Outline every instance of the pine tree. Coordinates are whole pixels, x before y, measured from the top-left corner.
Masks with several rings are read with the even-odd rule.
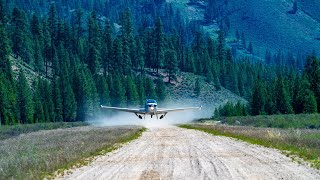
[[[35,85],[35,91],[34,95],[33,100],[35,106],[34,107],[34,113],[33,118],[34,116],[34,122],[36,123],[41,122],[45,122],[45,116],[43,107],[41,99],[41,84],[40,86],[41,81],[39,78]]]
[[[91,72],[91,73],[96,74],[98,70],[99,67],[98,66],[100,59],[100,57],[98,49],[94,45],[90,44],[89,45],[89,49],[87,61],[88,67]]]
[[[59,76],[61,68],[60,70],[60,63],[58,55],[54,47],[54,52],[52,62],[51,60],[52,64],[52,71],[53,77]]]
[[[52,84],[52,94],[54,106],[54,122],[62,122],[63,120],[63,108],[61,95],[60,86],[60,79],[58,77],[54,77]]]
[[[76,111],[77,105],[76,103],[75,96],[70,84],[67,84],[65,88],[63,90],[63,111],[62,113],[64,122],[65,121],[75,121],[77,113],[76,115]]]
[[[153,81],[151,80],[153,79],[147,78],[146,77],[145,84],[145,90],[146,94],[145,92],[147,98],[150,99],[154,99],[158,98],[156,96],[156,94]]]
[[[296,82],[297,93],[296,98],[294,105],[295,105],[295,109],[296,113],[316,113],[317,111],[317,105],[316,98],[313,92],[310,90],[311,86],[306,76],[303,76],[302,79],[298,79],[300,80],[300,82]]]
[[[156,85],[155,89],[157,96],[159,102],[163,102],[165,100],[167,92],[166,89],[166,87],[162,79],[163,78],[159,78],[158,80],[157,78]]]
[[[196,73],[200,75],[202,75],[203,71],[203,65],[204,67],[202,60],[203,56],[203,52],[207,51],[206,50],[206,44],[204,40],[204,38],[202,32],[196,32],[194,39],[194,42],[192,46],[194,60],[196,68]]]
[[[243,71],[241,71],[238,76],[238,81],[237,79],[239,91],[241,97],[244,97],[245,95],[244,80],[244,74],[241,72]]]
[[[110,67],[110,61],[112,54],[112,28],[109,20],[107,20],[105,26],[103,35],[102,48],[101,53],[102,51],[102,66],[104,70],[104,75],[106,76],[108,70],[109,73]]]
[[[14,115],[15,110],[14,106],[16,105],[15,102],[15,94],[12,92],[14,92],[11,87],[12,86],[10,81],[4,77],[4,74],[0,73],[0,126],[3,125],[8,125],[15,124],[15,113]]]
[[[76,33],[75,42],[75,52],[78,52],[79,54],[80,40],[84,32],[84,30],[82,26],[83,22],[82,23],[83,19],[83,14],[84,14],[82,10],[80,9],[79,8],[76,12],[76,14],[74,26],[75,26],[74,28],[76,32],[75,35]]]
[[[99,105],[97,104],[99,101],[98,95],[95,83],[93,77],[93,76],[88,68],[85,68],[84,70],[87,87],[86,92],[86,99],[87,97],[86,104],[86,110],[85,112],[86,116],[86,120],[90,120],[94,118],[95,118],[95,112],[97,112],[99,107]]]
[[[22,124],[29,123],[33,123],[34,121],[33,117],[34,111],[34,105],[32,99],[32,93],[30,87],[23,71],[21,70],[19,74],[17,86],[18,102],[17,104],[19,109],[19,117],[20,123],[24,123]]]
[[[307,60],[305,67],[304,74],[306,74],[306,76],[309,82],[310,82],[311,88],[310,88],[313,92],[316,97],[317,102],[318,106],[318,112],[320,112],[320,64],[319,60],[318,60],[314,57],[308,57]]]
[[[288,88],[285,83],[285,80],[281,77],[279,77],[276,81],[275,96],[275,100],[277,111],[283,114],[289,114],[293,113],[293,109],[291,103],[291,101],[289,95]]]
[[[176,52],[173,50],[168,50],[165,52],[166,66],[166,71],[168,74],[168,81],[170,84],[172,80],[176,80],[178,78],[176,77],[179,70],[178,68],[178,64]]]
[[[100,105],[110,105],[110,93],[107,81],[103,76],[98,76],[98,78],[96,78],[96,86],[100,102]]]
[[[188,48],[187,56],[186,58],[187,70],[185,71],[189,72],[194,73],[196,72],[195,62],[193,52],[191,48]]]
[[[155,25],[155,27],[153,31],[154,44],[154,53],[155,51],[154,64],[153,62],[155,69],[156,67],[157,71],[158,73],[158,69],[163,67],[164,65],[164,40],[163,27],[162,22],[160,18],[157,18]]]
[[[239,93],[238,82],[238,78],[236,74],[236,71],[233,66],[229,67],[228,68],[227,73],[225,79],[226,79],[225,82],[225,87],[231,91],[238,95],[241,93]]]
[[[217,47],[216,43],[212,38],[208,37],[207,44],[207,49],[210,59],[210,61],[212,61],[216,59],[217,54],[217,50],[216,47],[217,49],[216,45]]]
[[[43,54],[45,70],[46,75],[48,78],[49,63],[53,61],[54,52],[54,48],[52,46],[50,33],[47,26],[43,26],[44,41]]]
[[[30,24],[31,28],[31,32],[34,38],[38,38],[42,36],[42,28],[41,30],[39,19],[37,15],[35,14],[33,14],[32,19]]]
[[[129,8],[127,8],[121,15],[121,19],[120,19],[122,27],[121,28],[122,57],[122,61],[121,65],[123,70],[122,73],[126,75],[130,74],[131,67],[132,65],[132,59],[134,58],[135,52],[135,44],[133,34],[133,30],[131,12]]]
[[[45,120],[45,122],[54,122],[55,117],[54,110],[54,105],[52,93],[52,86],[48,83],[50,82],[45,81],[41,81],[42,90],[41,91],[41,101],[43,104],[43,108]]]
[[[214,78],[211,70],[208,70],[206,76],[206,81],[210,83],[211,82],[215,79]]]
[[[137,38],[136,43],[136,47],[137,47],[136,49],[135,58],[134,58],[136,62],[135,63],[138,67],[140,71],[141,75],[144,74],[145,62],[144,56],[145,52],[143,45],[140,40],[141,39]]]
[[[265,104],[265,112],[270,115],[278,113],[276,112],[275,95],[275,89],[274,85],[275,85],[274,83],[270,83],[270,85],[266,87],[266,91]]]
[[[214,82],[216,90],[221,90],[222,87],[221,86],[220,80],[218,76],[218,73],[216,67],[215,67],[213,71],[214,73]]]
[[[43,58],[44,52],[43,54],[45,45],[43,30],[42,24],[40,22],[38,16],[34,14],[32,17],[32,19],[30,25],[31,32],[33,40],[33,47],[34,51],[33,55],[34,63],[34,68],[36,72],[43,72],[44,70],[44,56]]]
[[[125,88],[122,82],[123,82],[121,77],[116,75],[116,77],[115,75],[113,80],[114,88],[114,92],[112,92],[113,95],[112,100],[113,98],[112,105],[115,106],[123,106],[125,103],[125,98],[126,100],[125,93]]]
[[[100,32],[98,24],[96,19],[97,19],[95,12],[92,12],[88,20],[88,44],[89,48],[88,57],[86,58],[86,62],[88,66],[88,67],[92,74],[96,74],[99,67],[99,63],[101,62],[100,47],[101,46],[100,41]]]
[[[56,40],[57,36],[58,28],[57,11],[56,8],[55,3],[52,3],[49,8],[47,23],[47,24],[51,39],[50,38],[51,43],[51,47],[52,49],[55,45]],[[52,50],[51,53],[53,56],[53,49],[50,50]]]
[[[12,13],[12,21],[11,37],[13,45],[12,48],[13,52],[16,56],[17,57],[21,57],[24,62],[28,63],[32,63],[33,61],[32,53],[33,53],[31,37],[30,31],[28,29],[27,21],[25,13],[17,8],[14,8],[13,12]]]
[[[195,86],[194,91],[195,95],[198,96],[201,94],[201,89],[200,80],[198,77],[195,83]]]
[[[139,96],[139,104],[143,104],[146,98],[146,94],[144,81],[145,77],[137,77],[136,80],[137,87],[137,91]]]
[[[255,85],[253,91],[252,98],[250,102],[251,112],[251,114],[255,116],[255,115],[259,115],[264,113],[265,111],[265,106],[266,102],[265,98],[266,96],[266,92],[264,84],[262,83],[260,78],[258,78],[255,83]]]
[[[5,78],[11,81],[13,80],[12,75],[11,69],[11,65],[9,59],[9,54],[11,53],[11,49],[9,43],[9,38],[8,40],[6,29],[4,25],[0,21],[0,74],[3,74]],[[3,16],[2,18],[4,18]]]
[[[220,29],[218,36],[219,34],[218,39],[217,53],[217,57],[220,62],[222,62],[224,58],[225,54],[225,48],[224,50],[225,45],[225,41],[224,32],[221,30]]]
[[[126,79],[127,83],[126,95],[127,99],[127,106],[133,106],[138,104],[139,98],[138,91],[137,93],[137,88],[134,82],[132,77],[130,76],[129,75]]]
[[[302,80],[300,76],[297,76],[294,82],[294,90],[292,98],[292,105],[295,113],[298,114],[302,113],[302,105],[299,93],[303,92],[302,91],[301,82]],[[304,77],[306,77],[305,75]]]
[[[116,38],[113,43],[112,56],[112,58],[110,64],[112,68],[112,74],[115,74],[120,73],[124,71],[122,66],[123,62],[123,59],[122,46],[121,42],[119,38]]]

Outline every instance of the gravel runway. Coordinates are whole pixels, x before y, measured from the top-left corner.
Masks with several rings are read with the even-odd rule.
[[[203,132],[175,127],[167,127],[165,128],[153,128],[149,129],[138,139],[113,152],[99,157],[87,166],[71,170],[71,173],[56,179],[81,179],[85,180],[92,179],[119,179],[123,180],[132,179],[219,179],[223,180],[230,179],[264,179],[268,180],[273,179],[304,179],[309,180],[316,179],[320,179],[320,172],[306,166],[296,163],[276,150],[246,143],[226,137],[213,136]]]

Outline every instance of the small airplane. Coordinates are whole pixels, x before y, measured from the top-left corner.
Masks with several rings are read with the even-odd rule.
[[[172,112],[190,110],[197,110],[195,109],[201,110],[202,106],[198,107],[181,108],[171,109],[161,109],[156,106],[158,106],[156,100],[151,99],[147,99],[145,104],[144,108],[136,109],[124,108],[114,107],[110,107],[101,105],[101,108],[119,111],[134,113],[139,119],[145,118],[146,115],[151,115],[151,119],[154,115],[158,120],[158,115],[160,115],[160,119],[164,118],[168,112]]]

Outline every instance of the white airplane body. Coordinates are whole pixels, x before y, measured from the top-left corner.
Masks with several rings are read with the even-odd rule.
[[[145,118],[146,115],[151,115],[151,119],[154,116],[156,116],[158,120],[158,114],[159,116],[160,114],[160,119],[164,118],[168,112],[173,112],[189,110],[197,110],[195,109],[201,110],[201,106],[199,107],[180,108],[172,109],[159,109],[156,101],[152,99],[147,99],[144,108],[136,109],[124,108],[114,107],[110,107],[101,105],[101,108],[119,111],[134,113],[139,119]]]

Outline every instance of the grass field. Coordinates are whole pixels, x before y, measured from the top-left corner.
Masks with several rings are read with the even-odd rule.
[[[42,130],[48,130],[62,128],[62,129],[74,127],[85,126],[89,124],[85,122],[61,122],[59,123],[44,123],[30,124],[22,125],[20,124],[11,126],[0,126],[0,141],[5,139],[20,135],[20,134],[34,132]]]
[[[266,128],[262,128],[239,126],[211,125],[198,124],[190,124],[186,125],[181,125],[180,127],[191,129],[201,130],[214,135],[218,135],[230,137],[242,140],[250,143],[278,149],[288,156],[294,158],[298,156],[299,157],[311,163],[314,168],[320,169],[320,130],[296,129],[288,129]]]
[[[200,120],[200,122],[211,121],[219,121],[223,124],[233,125],[250,126],[267,128],[282,128],[287,129],[291,128],[320,129],[320,114],[298,114],[296,115],[292,114],[290,115],[267,115],[253,116],[231,117],[222,117],[217,119],[211,120]]]
[[[144,129],[140,127],[131,126],[123,127],[103,127],[81,126],[83,127],[78,127],[40,131],[22,134],[9,138],[0,141],[0,179],[41,179],[46,176],[50,175],[58,170],[63,171],[71,167],[78,165],[83,165],[90,162],[90,157],[108,152],[118,147],[119,143],[124,143],[139,137]]]

